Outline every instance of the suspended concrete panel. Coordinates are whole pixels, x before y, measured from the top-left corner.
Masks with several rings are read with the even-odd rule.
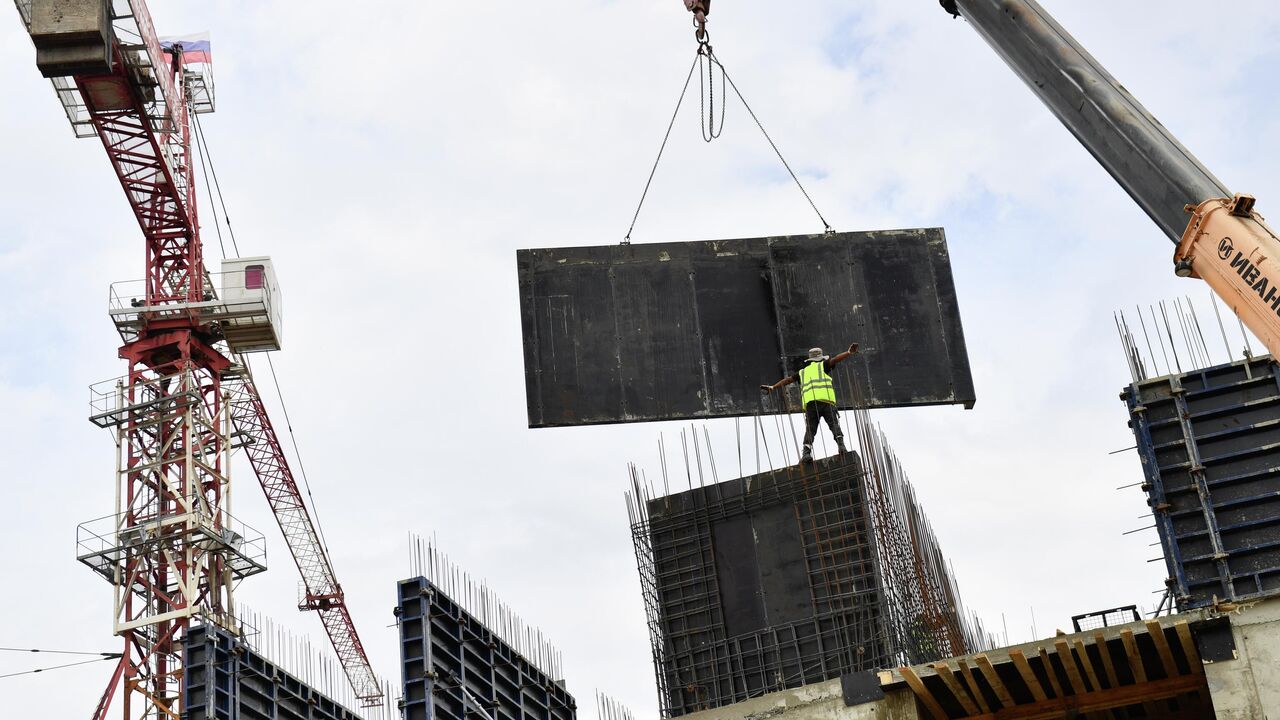
[[[1269,355],[1132,383],[1121,395],[1128,407],[1145,478],[1145,489],[1165,555],[1169,587],[1180,610],[1209,606],[1217,600],[1239,600],[1280,594],[1280,377]]]
[[[427,579],[420,577],[398,583],[398,607],[403,677],[403,720],[576,720],[576,702],[561,683],[540,670],[537,664],[519,653],[499,635]]]
[[[523,329],[529,426],[542,427],[747,415],[783,409],[779,404],[764,405],[758,386],[796,372],[809,347],[822,346],[832,355],[857,341],[861,352],[842,366],[862,380],[870,407],[961,404],[972,408],[975,398],[946,242],[942,228],[674,243],[522,250],[517,253]],[[795,387],[789,387],[791,407],[799,406]]]
[[[361,720],[360,716],[268,661],[223,629],[203,624],[190,630],[184,642],[185,662],[184,683],[185,709],[181,720]]]

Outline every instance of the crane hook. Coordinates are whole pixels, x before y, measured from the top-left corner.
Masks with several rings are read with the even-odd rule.
[[[707,16],[710,11],[710,4],[711,0],[684,0],[685,8],[694,14],[695,36],[700,45],[709,45],[709,35],[706,29]]]

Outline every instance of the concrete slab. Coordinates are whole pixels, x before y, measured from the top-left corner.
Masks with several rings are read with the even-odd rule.
[[[785,718],[785,720],[920,720],[914,695],[907,689],[888,691],[882,700],[851,706],[845,704],[840,679],[798,688],[777,692],[719,708],[684,715],[682,720],[772,720]]]

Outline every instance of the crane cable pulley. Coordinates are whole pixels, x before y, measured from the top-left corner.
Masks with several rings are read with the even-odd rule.
[[[659,165],[695,71],[699,72],[700,86],[700,131],[704,140],[708,143],[720,137],[723,130],[726,102],[724,94],[726,86],[732,89],[823,225],[825,234],[833,234],[834,230],[824,217],[792,168],[714,52],[705,28],[705,15],[701,15],[701,24],[695,19],[698,46],[695,57],[688,73],[631,222],[621,244],[630,245],[631,236]],[[717,127],[714,111],[714,72],[718,66],[721,76],[721,116]],[[705,8],[710,2],[698,3],[693,0],[686,0],[686,5],[693,9],[693,5],[700,4]],[[705,68],[705,86],[702,72]]]

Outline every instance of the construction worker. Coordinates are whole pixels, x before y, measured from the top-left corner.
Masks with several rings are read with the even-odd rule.
[[[797,381],[802,384],[802,401],[805,411],[806,425],[801,462],[813,462],[812,446],[821,418],[825,420],[834,437],[838,450],[842,454],[847,452],[838,418],[836,397],[832,378],[829,373],[833,367],[857,352],[858,346],[855,342],[849,346],[847,351],[830,358],[818,347],[809,349],[805,364],[799,372],[783,379],[772,385],[760,385],[762,392],[768,394]]]

